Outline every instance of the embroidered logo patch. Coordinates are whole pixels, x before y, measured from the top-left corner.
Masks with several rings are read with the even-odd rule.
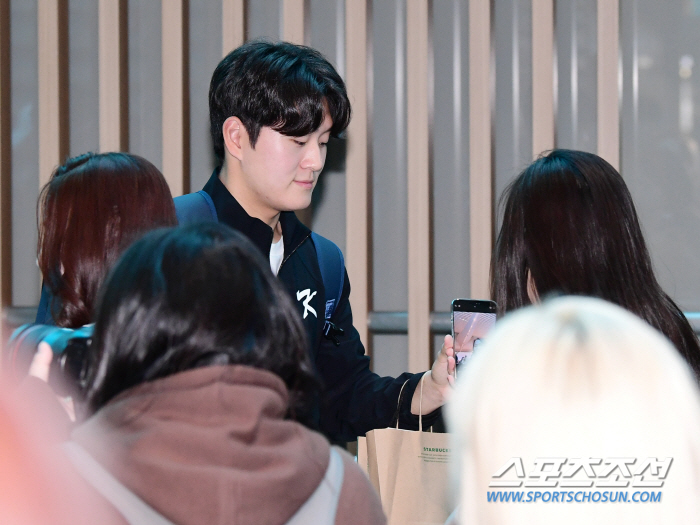
[[[304,301],[302,303],[304,307],[303,318],[305,320],[309,312],[313,314],[317,318],[317,314],[314,308],[309,305],[310,300],[315,296],[317,292],[315,291],[312,293],[310,289],[306,289],[302,291],[297,291],[296,295],[298,301]]]
[[[335,305],[335,299],[331,299],[326,301],[325,310],[325,319],[330,319]]]

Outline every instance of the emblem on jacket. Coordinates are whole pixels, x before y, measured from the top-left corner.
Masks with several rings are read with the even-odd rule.
[[[315,291],[311,293],[310,289],[306,289],[302,291],[297,291],[296,295],[298,301],[302,301],[304,299],[302,303],[304,307],[303,318],[305,320],[309,312],[313,314],[317,318],[317,314],[314,308],[309,305],[310,300],[315,296],[317,292]]]

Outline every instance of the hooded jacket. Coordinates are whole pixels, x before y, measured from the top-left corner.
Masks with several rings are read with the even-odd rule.
[[[422,374],[405,373],[396,378],[381,377],[370,370],[370,359],[365,354],[365,349],[353,324],[349,300],[350,284],[346,271],[342,294],[332,319],[333,323],[344,331],[336,336],[338,344],[323,335],[325,292],[314,245],[310,237],[311,231],[298,220],[294,212],[280,212],[280,222],[283,236],[284,256],[278,275],[299,310],[306,331],[311,359],[321,380],[323,389],[318,412],[319,429],[330,439],[336,441],[352,441],[369,430],[393,426],[398,416],[401,428],[414,430],[418,428],[418,418],[410,413],[411,399]],[[273,230],[262,221],[249,215],[231,194],[219,178],[220,168],[217,168],[203,188],[211,197],[217,212],[218,220],[243,234],[268,258],[273,238]],[[424,425],[430,426],[437,418],[438,411],[423,417]],[[398,397],[404,384],[400,402]]]
[[[287,389],[279,377],[268,371],[237,365],[198,368],[139,385],[121,393],[73,431],[71,438],[128,488],[166,518],[181,525],[218,524],[253,525],[280,525],[289,520],[314,491],[323,478],[329,462],[330,446],[324,437],[285,417],[288,403]],[[335,521],[336,525],[363,524],[382,524],[386,522],[378,497],[366,477],[348,454],[341,450],[345,472]]]

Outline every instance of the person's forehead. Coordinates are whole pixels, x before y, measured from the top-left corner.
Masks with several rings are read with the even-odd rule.
[[[332,118],[328,111],[324,111],[324,116],[323,120],[319,126],[319,127],[309,133],[308,135],[322,135],[330,132],[332,128],[333,124]]]
[[[306,135],[298,135],[301,136],[307,136],[316,134],[321,135],[328,133],[332,130],[333,122],[332,118],[325,104],[324,105],[323,119],[318,127],[310,132]],[[282,135],[286,135],[284,133],[275,129],[271,126],[264,125],[259,129],[264,130]],[[292,136],[291,134],[286,136]]]
[[[328,110],[324,108],[324,119],[319,127],[316,131],[320,131],[322,134],[330,131],[333,125],[333,121]]]

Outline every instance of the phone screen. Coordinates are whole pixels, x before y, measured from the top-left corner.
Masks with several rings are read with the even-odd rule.
[[[454,347],[456,364],[460,365],[466,360],[470,358],[475,348],[481,343],[482,339],[494,325],[496,321],[495,304],[490,301],[469,301],[468,309],[473,310],[480,309],[487,310],[491,310],[493,304],[493,312],[489,311],[462,311],[458,310],[459,304],[453,305],[453,327]],[[483,306],[476,303],[484,303]]]

